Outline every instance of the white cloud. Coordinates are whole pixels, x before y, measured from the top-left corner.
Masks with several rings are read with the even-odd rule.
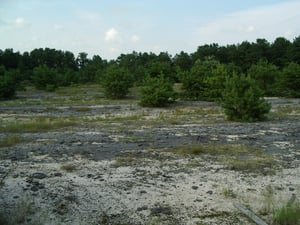
[[[265,38],[272,41],[277,37],[282,36],[291,39],[298,35],[299,35],[300,25],[300,15],[299,11],[300,5],[300,1],[289,1],[284,3],[250,9],[233,13],[217,19],[196,29],[196,38],[194,42],[196,45],[215,42],[221,44],[239,43],[245,40],[254,41],[258,38]]]
[[[134,43],[139,42],[140,41],[140,37],[138,35],[134,35],[131,37],[131,41]]]
[[[251,32],[255,31],[255,27],[251,25],[249,26],[248,26],[246,30],[247,32]]]
[[[118,32],[115,28],[110,28],[107,32],[106,30],[105,36],[105,40],[109,42],[113,42],[113,41],[117,40]]]
[[[23,27],[24,26],[26,22],[25,22],[24,18],[20,17],[16,18],[14,21],[14,25],[17,27]]]

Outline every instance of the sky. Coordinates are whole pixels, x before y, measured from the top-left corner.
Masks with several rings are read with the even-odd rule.
[[[199,0],[0,0],[0,49],[12,48],[16,51],[22,52],[45,47],[71,51],[76,55],[80,52],[86,52],[90,58],[94,55],[99,55],[105,59],[116,59],[121,53],[125,54],[133,52],[151,52],[155,53],[164,52],[174,55],[183,51],[190,53],[196,51],[198,46],[206,44],[216,43],[220,45],[237,44],[243,41],[255,42],[257,38],[265,38],[271,43],[278,37],[284,37],[292,41],[296,37],[300,35],[300,0]]]

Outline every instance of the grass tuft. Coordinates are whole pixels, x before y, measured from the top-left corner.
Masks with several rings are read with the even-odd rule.
[[[223,195],[227,198],[236,198],[237,196],[232,189],[226,188],[224,188],[223,191]]]
[[[274,211],[274,224],[277,225],[299,225],[300,223],[300,203],[298,202],[291,204],[288,203],[284,206]]]

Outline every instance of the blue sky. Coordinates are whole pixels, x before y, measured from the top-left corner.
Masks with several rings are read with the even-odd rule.
[[[142,52],[155,52],[166,51],[173,55],[181,51],[194,52],[199,45],[214,43],[223,45],[241,42],[245,40],[254,41],[258,38],[265,38],[271,42],[277,37],[281,36],[291,40],[300,34],[300,0],[229,0],[225,1],[215,0],[123,0],[0,0],[0,49],[12,48],[16,51],[30,51],[35,48],[46,47],[72,51],[76,55],[80,52],[87,52],[90,58],[95,54],[107,59],[115,58],[122,53],[129,53],[133,51]]]

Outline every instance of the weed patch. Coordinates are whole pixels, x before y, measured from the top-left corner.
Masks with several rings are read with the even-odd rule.
[[[34,118],[27,121],[4,122],[3,121],[0,127],[0,132],[20,133],[29,132],[35,133],[40,132],[44,132],[46,131],[58,129],[64,127],[70,126],[75,124],[74,120],[70,118],[66,118],[58,117],[60,118],[54,117],[36,117],[38,118]]]
[[[202,144],[200,145],[193,145],[176,147],[173,151],[174,154],[185,156],[199,156],[204,155],[216,159],[220,162],[226,165],[229,169],[238,171],[251,172],[271,172],[271,169],[275,162],[275,160],[273,156],[263,152],[262,150],[244,145],[238,144]]]

